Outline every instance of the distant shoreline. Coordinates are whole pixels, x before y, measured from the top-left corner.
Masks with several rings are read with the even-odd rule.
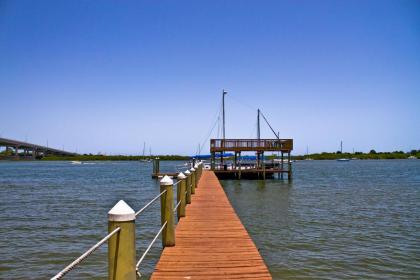
[[[401,159],[420,159],[420,150],[412,150],[411,152],[405,153],[401,151],[389,152],[376,152],[372,150],[371,152],[367,153],[355,152],[357,153],[342,153],[338,152],[334,153],[327,153],[327,152],[304,155],[293,155],[290,157],[294,160],[334,160],[346,158],[346,159],[369,160]],[[56,156],[52,155],[41,158],[42,161],[116,161],[139,161],[150,160],[157,157],[162,161],[177,160],[188,160],[193,158],[189,156],[175,155],[159,155],[145,156],[123,155],[103,155],[83,154],[85,155],[67,156]],[[11,156],[2,156],[0,153],[0,160],[16,160]],[[273,155],[266,155],[266,159],[270,160],[276,157]],[[25,160],[23,157],[19,160]],[[31,160],[31,158],[27,158],[26,160]],[[229,159],[232,157],[228,157],[225,159]]]
[[[342,153],[338,152],[334,153],[329,153],[325,152],[306,155],[300,155],[292,156],[292,159],[297,160],[305,160],[309,159],[318,160],[331,160],[344,159],[342,158],[348,159],[367,160],[367,159],[371,160],[390,159],[411,159],[420,158],[420,150],[413,150],[409,153],[405,153],[401,151],[389,152],[377,152],[373,150],[368,153],[355,152],[357,153]]]
[[[47,156],[42,158],[41,160],[46,161],[57,161],[61,160],[78,161],[133,161],[150,160],[157,157],[162,161],[169,160],[187,160],[192,158],[188,156],[172,155],[168,155],[146,156],[137,156],[115,155],[77,155],[75,156]]]

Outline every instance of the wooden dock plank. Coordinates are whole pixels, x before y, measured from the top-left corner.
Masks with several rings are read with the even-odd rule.
[[[216,176],[213,171],[204,171],[196,192],[192,197],[192,203],[187,206],[187,216],[181,219],[176,228],[176,246],[165,248],[157,265],[151,279],[272,279],[267,267],[252,240],[233,209]]]

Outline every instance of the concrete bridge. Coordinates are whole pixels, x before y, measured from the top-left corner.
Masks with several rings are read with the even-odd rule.
[[[6,152],[11,151],[11,153],[6,153],[5,158],[17,159],[24,158],[29,158],[36,159],[48,155],[74,156],[78,154],[62,150],[34,144],[26,142],[10,139],[0,138],[0,147],[5,147]],[[9,156],[6,155],[9,154]]]

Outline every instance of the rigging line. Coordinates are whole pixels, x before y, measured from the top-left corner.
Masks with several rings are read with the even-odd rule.
[[[205,144],[208,140],[213,132],[214,128],[216,127],[217,123],[218,122],[220,117],[221,116],[219,116],[214,123],[210,131],[205,139],[200,146],[200,151],[202,150]],[[219,114],[220,115],[220,111]]]
[[[274,130],[271,126],[270,124],[262,112],[260,110],[260,112],[263,117],[263,118],[270,128],[271,130],[278,140],[280,139],[279,136]]]
[[[220,118],[221,109],[221,105],[222,105],[220,101],[219,109],[216,113],[214,118],[216,121],[217,123],[218,119],[219,118]],[[215,125],[213,123],[213,126],[210,130],[209,134],[211,134],[213,130]],[[207,139],[208,139],[209,136],[207,136]],[[207,140],[204,140],[204,142],[207,141]]]
[[[228,98],[233,99],[231,100],[235,101],[241,105],[246,107],[251,110],[255,111],[257,109],[255,108],[250,105],[246,103],[241,100],[237,99],[231,95],[228,95]]]
[[[257,122],[255,122],[252,127],[251,130],[250,137],[248,138],[253,138],[254,134],[254,133],[256,130],[257,126]]]
[[[220,133],[220,115],[219,118],[217,120],[217,138],[221,138],[219,137]]]

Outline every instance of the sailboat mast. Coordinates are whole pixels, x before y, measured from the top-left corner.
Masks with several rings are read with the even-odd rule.
[[[228,93],[224,90],[223,89],[222,96],[222,110],[223,126],[223,139],[225,139],[225,95]]]
[[[146,145],[144,141],[143,150],[143,158],[145,155],[145,147]]]
[[[260,109],[258,109],[257,114],[257,139],[260,140]]]

